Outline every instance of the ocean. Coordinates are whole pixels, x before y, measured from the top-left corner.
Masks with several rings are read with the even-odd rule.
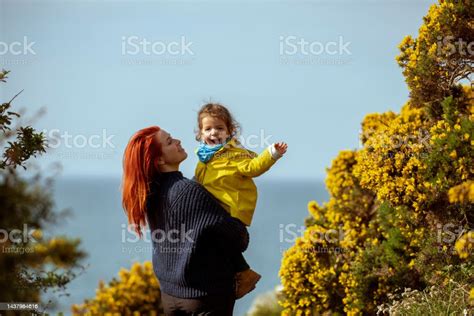
[[[54,187],[54,197],[57,209],[69,208],[72,215],[66,218],[50,231],[55,234],[64,234],[70,237],[82,239],[81,248],[87,252],[88,256],[82,263],[87,268],[67,286],[68,296],[49,292],[44,298],[52,298],[58,302],[56,308],[46,310],[54,315],[60,311],[67,315],[71,314],[70,305],[82,303],[86,298],[93,298],[99,281],[109,282],[122,267],[129,269],[133,263],[151,260],[152,253],[150,241],[130,242],[122,242],[123,236],[132,238],[132,234],[125,231],[127,220],[121,205],[120,186],[120,178],[104,177],[62,177],[55,180]],[[308,216],[307,205],[308,201],[313,200],[320,202],[326,201],[328,197],[323,181],[296,180],[270,180],[256,178],[259,194],[257,206],[252,225],[249,229],[250,245],[244,255],[252,269],[260,273],[262,277],[255,290],[236,302],[233,315],[240,316],[245,315],[257,295],[272,290],[280,283],[278,275],[283,251],[292,245],[296,236],[304,229],[304,219]]]

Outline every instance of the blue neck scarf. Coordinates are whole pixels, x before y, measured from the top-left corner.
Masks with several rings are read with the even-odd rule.
[[[225,146],[230,139],[231,138],[227,139],[225,143],[216,145],[209,145],[204,142],[200,143],[196,153],[198,157],[201,162],[206,163],[214,156],[214,154],[224,146]]]

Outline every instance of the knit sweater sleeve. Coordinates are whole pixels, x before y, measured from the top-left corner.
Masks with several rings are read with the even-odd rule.
[[[239,220],[230,216],[219,204],[214,197],[199,184],[193,181],[189,181],[187,187],[177,199],[173,206],[174,213],[192,219],[192,225],[199,226],[205,231],[214,235],[221,241],[230,246],[235,251],[243,252],[247,249],[249,242],[249,234],[244,224]],[[185,222],[184,218],[181,219]]]

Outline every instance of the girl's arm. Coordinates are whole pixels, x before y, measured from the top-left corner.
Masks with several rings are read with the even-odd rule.
[[[270,146],[256,157],[247,159],[244,160],[237,165],[238,172],[245,176],[251,177],[255,177],[259,176],[270,169],[273,164],[286,153],[288,146],[286,143],[277,143]]]

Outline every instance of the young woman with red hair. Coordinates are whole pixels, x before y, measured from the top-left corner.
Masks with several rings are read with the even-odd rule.
[[[122,202],[130,224],[139,236],[143,237],[142,228],[149,226],[153,249],[152,259],[154,272],[160,283],[163,307],[166,315],[184,315],[199,314],[224,316],[233,314],[233,308],[235,303],[234,264],[231,259],[238,253],[244,252],[248,245],[248,233],[245,227],[239,220],[232,218],[204,188],[196,182],[185,178],[179,170],[179,164],[187,158],[187,154],[177,139],[172,138],[170,134],[155,125],[138,131],[130,139],[125,150],[123,161]]]

